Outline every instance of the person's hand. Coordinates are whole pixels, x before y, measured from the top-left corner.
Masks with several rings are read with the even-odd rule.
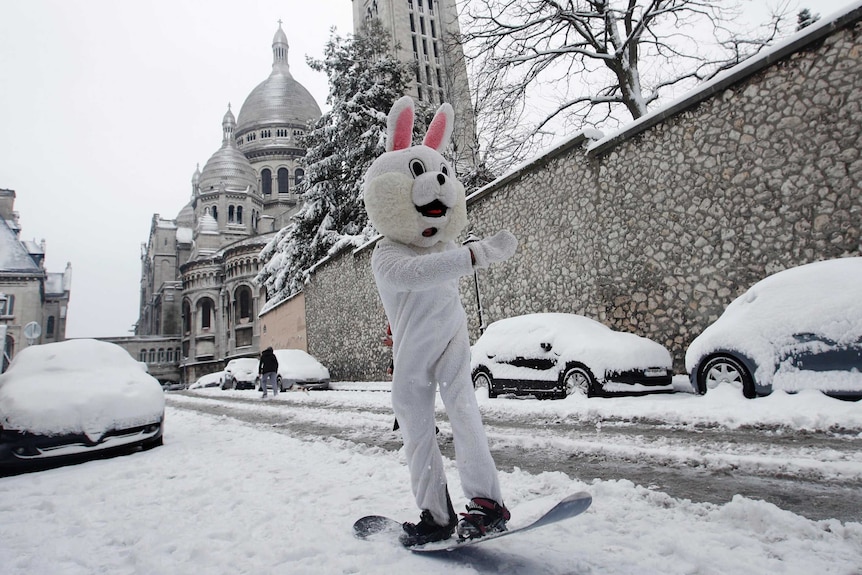
[[[517,239],[512,233],[507,230],[503,230],[490,237],[470,243],[468,246],[472,253],[474,266],[478,268],[485,268],[495,263],[504,261],[508,259],[515,253],[518,243]]]

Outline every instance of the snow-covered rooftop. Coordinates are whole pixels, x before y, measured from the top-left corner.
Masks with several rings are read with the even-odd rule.
[[[37,265],[12,229],[8,225],[7,220],[0,220],[0,272],[17,272],[38,273],[42,269]]]

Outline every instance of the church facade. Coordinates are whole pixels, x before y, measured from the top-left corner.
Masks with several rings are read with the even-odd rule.
[[[289,301],[267,306],[265,289],[253,282],[261,266],[258,254],[278,230],[285,226],[299,209],[296,188],[305,176],[303,160],[306,152],[298,142],[311,123],[321,117],[320,108],[308,91],[291,76],[288,61],[288,41],[280,25],[272,41],[272,73],[250,92],[236,117],[229,106],[222,119],[222,145],[192,177],[190,202],[172,219],[153,215],[148,241],[142,248],[141,261],[140,312],[134,338],[110,338],[149,366],[150,373],[162,381],[192,382],[203,375],[223,369],[229,359],[257,356],[263,346],[305,348],[305,312],[302,294],[297,294]],[[393,38],[393,50],[400,60],[415,64],[416,75],[409,92],[416,99],[434,103],[451,102],[459,119],[452,157],[461,170],[475,164],[476,136],[463,53],[452,40],[460,34],[454,0],[353,0],[354,29],[359,31],[369,18],[380,19]]]
[[[254,283],[260,264],[257,254],[277,230],[286,225],[299,206],[295,189],[304,177],[303,158],[306,152],[298,143],[310,124],[321,116],[320,108],[307,89],[291,76],[288,59],[289,42],[280,25],[272,41],[272,73],[249,94],[236,117],[229,106],[221,121],[222,145],[192,177],[190,200],[173,219],[153,215],[148,241],[142,248],[141,261],[140,312],[134,337],[111,340],[126,347],[134,356],[147,363],[152,374],[163,381],[193,381],[201,375],[221,370],[229,359],[258,355],[260,335],[258,314],[266,299],[265,291]]]

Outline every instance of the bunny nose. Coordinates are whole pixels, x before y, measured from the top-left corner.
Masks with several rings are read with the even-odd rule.
[[[436,177],[438,184],[442,186],[446,183],[446,178],[444,174],[440,173],[438,173]]]

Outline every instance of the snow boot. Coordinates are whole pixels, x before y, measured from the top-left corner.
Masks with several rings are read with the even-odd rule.
[[[462,518],[457,526],[458,536],[460,540],[479,538],[489,533],[507,531],[506,523],[510,518],[510,512],[502,505],[490,499],[482,498],[473,498],[467,506],[467,512],[461,514]]]
[[[408,522],[402,524],[403,533],[399,536],[399,541],[406,547],[410,547],[427,543],[449,539],[454,532],[457,521],[457,517],[453,508],[447,490],[447,504],[449,515],[449,522],[445,525],[441,525],[437,524],[432,515],[428,510],[423,510],[420,515],[420,521],[416,524]]]

